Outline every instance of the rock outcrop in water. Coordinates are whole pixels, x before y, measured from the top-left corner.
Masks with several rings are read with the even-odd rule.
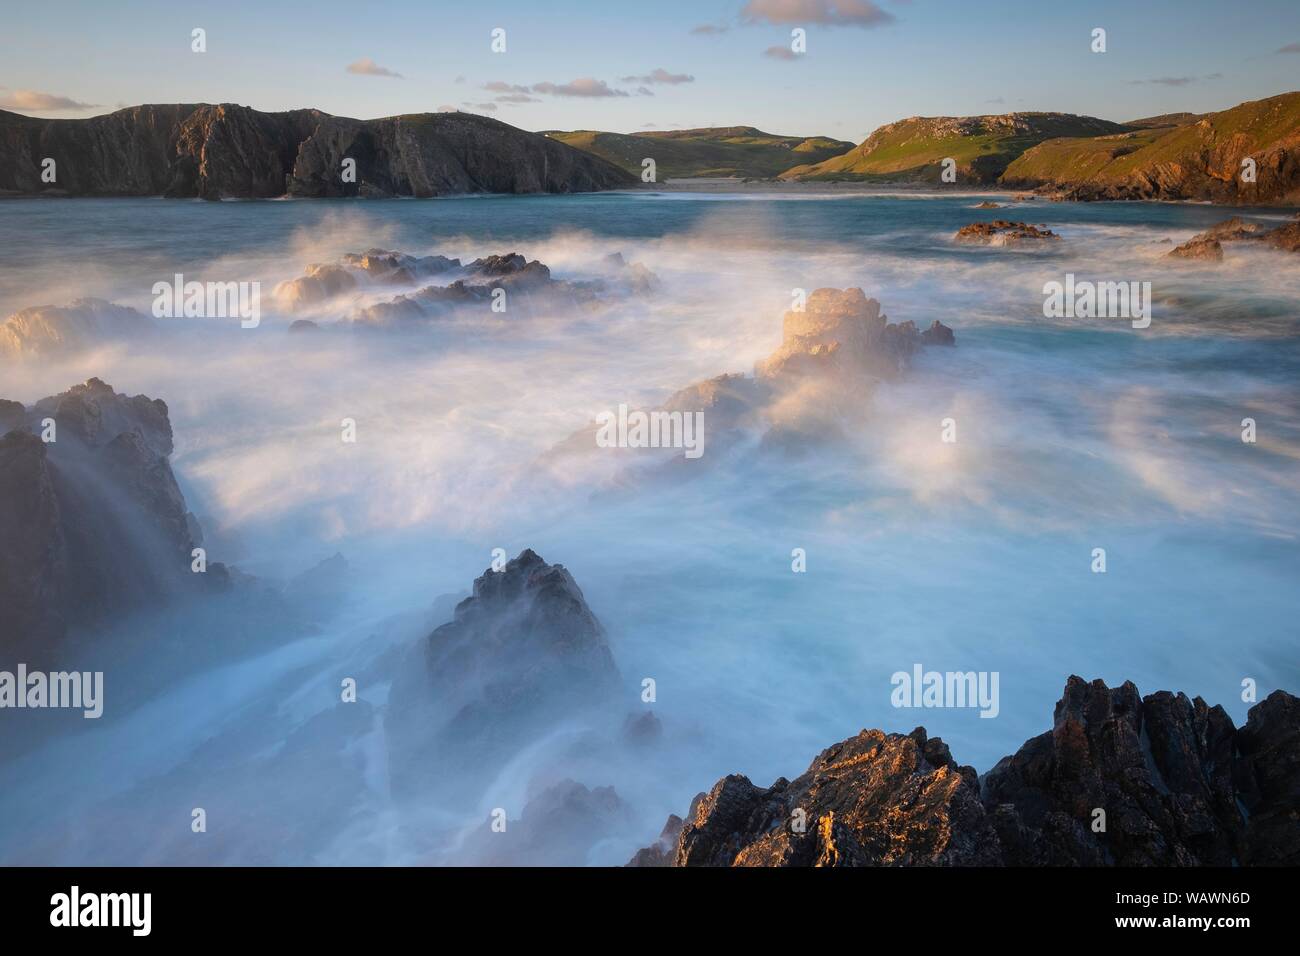
[[[1059,235],[1046,228],[1040,228],[1030,224],[1006,220],[995,220],[987,222],[978,222],[961,227],[954,237],[956,242],[1001,246],[1012,246],[1042,240],[1059,240]]]
[[[423,320],[444,318],[464,308],[482,307],[482,311],[506,316],[548,308],[565,310],[593,306],[609,298],[650,293],[657,285],[657,277],[641,263],[627,263],[619,253],[613,253],[594,265],[595,278],[579,281],[556,279],[547,265],[516,252],[490,255],[467,262],[439,255],[418,256],[382,249],[371,249],[363,253],[348,253],[335,262],[311,264],[302,276],[279,284],[274,291],[277,304],[288,311],[345,314],[346,323],[377,327],[406,325]],[[376,296],[387,293],[390,297],[376,301]],[[413,291],[391,292],[417,286]]]
[[[176,595],[224,587],[229,577],[224,566],[213,563],[203,575],[191,572],[192,549],[201,544],[197,522],[188,511],[168,461],[172,448],[172,433],[166,403],[140,395],[128,397],[95,378],[58,395],[40,400],[29,410],[14,402],[0,403],[0,424],[8,430],[0,439],[0,609],[0,658],[38,660],[56,656],[69,629],[102,625],[138,609],[160,606]],[[52,441],[42,441],[42,434],[50,434],[46,420],[53,421]]]
[[[957,765],[944,742],[919,728],[906,735],[867,731],[824,750],[800,777],[761,789],[739,774],[726,777],[695,799],[684,822],[672,816],[658,842],[638,852],[630,866],[1084,865],[1095,866],[1295,865],[1300,859],[1300,699],[1279,690],[1251,708],[1245,728],[1237,729],[1222,708],[1166,691],[1142,697],[1130,682],[1116,688],[1071,676],[1056,708],[1053,730],[1031,740],[979,779],[973,768]],[[1104,811],[1105,829],[1094,830],[1098,810]]]
[[[24,309],[8,317],[0,326],[0,357],[40,359],[70,355],[82,350],[108,344],[139,340],[156,329],[151,319],[133,309],[95,298],[80,298],[64,306],[46,305]]]
[[[687,416],[702,413],[707,447],[716,450],[730,446],[748,435],[759,435],[764,443],[788,447],[840,437],[844,420],[863,412],[877,384],[898,379],[923,345],[954,345],[953,330],[936,320],[923,333],[910,321],[890,323],[876,299],[866,297],[861,288],[840,289],[822,288],[811,292],[802,310],[791,309],[783,315],[783,342],[769,357],[756,363],[753,376],[726,374],[691,385],[673,394],[663,405],[642,414]],[[594,424],[562,441],[543,458],[552,465],[569,455],[585,454],[598,447],[599,427]],[[642,454],[653,461],[680,461],[685,453],[679,446],[654,449],[614,448],[611,455]]]
[[[453,619],[424,638],[395,680],[388,714],[392,767],[409,781],[436,776],[444,787],[470,792],[473,774],[565,720],[611,702],[621,682],[605,633],[570,573],[563,566],[549,564],[531,550],[525,550],[498,571],[488,569],[474,581],[472,595],[457,604]]]
[[[1300,251],[1300,223],[1292,222],[1271,229],[1261,224],[1244,220],[1240,217],[1232,217],[1205,230],[1167,254],[1167,258],[1223,261],[1222,243],[1241,242],[1258,242],[1280,251],[1291,252]]]
[[[461,193],[559,193],[592,191],[636,185],[636,178],[604,160],[539,134],[527,132],[490,118],[457,112],[411,114],[364,121],[334,116],[310,108],[269,114],[234,104],[141,105],[85,120],[43,119],[0,111],[0,195],[137,196],[221,198],[434,196]],[[42,182],[43,160],[55,160],[55,183]],[[343,180],[343,160],[355,160],[355,182]]]

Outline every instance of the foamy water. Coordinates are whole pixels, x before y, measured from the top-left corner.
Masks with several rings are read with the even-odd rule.
[[[1300,687],[1295,638],[1300,426],[1300,265],[1280,252],[1231,244],[1222,266],[1166,263],[1163,252],[1236,211],[1174,204],[1028,204],[977,213],[973,196],[806,196],[629,194],[408,202],[187,203],[145,199],[10,203],[0,207],[0,234],[14,253],[0,270],[0,314],[90,294],[148,311],[152,284],[182,271],[189,279],[259,280],[267,290],[313,263],[374,246],[462,257],[519,251],[566,279],[591,279],[611,251],[648,266],[661,280],[655,293],[610,300],[581,313],[457,320],[414,333],[292,335],[268,298],[257,330],[222,321],[167,320],[155,342],[44,364],[3,367],[0,397],[31,402],[95,375],[122,391],[166,399],[176,437],[175,472],[210,537],[212,556],[269,579],[283,579],[340,550],[353,570],[340,614],[309,637],[272,634],[223,655],[219,636],[190,674],[151,684],[146,655],[122,681],[142,686],[140,706],[111,722],[112,746],[82,728],[0,771],[0,858],[99,862],[249,860],[245,842],[221,850],[129,835],[156,827],[151,808],[104,804],[108,794],[174,793],[183,830],[195,800],[238,802],[232,769],[265,760],[298,808],[296,837],[266,849],[277,862],[414,862],[412,828],[471,826],[480,816],[396,819],[384,785],[383,741],[357,731],[338,760],[354,771],[343,797],[321,795],[336,764],[277,757],[285,737],[329,710],[339,674],[367,673],[361,697],[381,714],[391,673],[387,652],[426,633],[435,598],[464,591],[499,546],[512,555],[527,547],[569,568],[607,630],[635,712],[642,677],[655,678],[666,741],[656,757],[583,762],[574,772],[588,786],[612,784],[634,805],[635,825],[591,860],[620,863],[723,773],[744,772],[761,785],[800,773],[818,751],[866,726],[904,733],[921,724],[981,771],[1050,725],[1052,707],[1068,674],[1198,694],[1244,721],[1241,680],[1255,679],[1260,693]],[[803,456],[728,457],[692,480],[606,494],[595,471],[545,476],[538,456],[616,404],[655,405],[683,386],[723,372],[747,371],[779,344],[792,289],[861,286],[893,320],[952,326],[957,348],[925,350],[903,381],[881,387],[845,440]],[[1150,281],[1154,303],[1150,329],[1114,319],[1044,319],[1042,286],[1070,274],[1102,281]],[[891,707],[890,675],[912,667],[1000,673],[1000,713]],[[1042,250],[963,248],[949,242],[959,225],[994,216],[1046,224],[1064,238]],[[566,750],[568,727],[502,769],[478,809],[521,802],[529,774]],[[339,421],[357,420],[357,444],[339,443]],[[808,572],[791,573],[793,548],[806,550]],[[1106,549],[1107,573],[1092,574],[1093,549]],[[1257,442],[1241,442],[1244,417],[1257,421]],[[956,422],[957,442],[940,441],[942,420]],[[96,841],[108,818],[120,837]],[[177,623],[147,624],[173,638]]]

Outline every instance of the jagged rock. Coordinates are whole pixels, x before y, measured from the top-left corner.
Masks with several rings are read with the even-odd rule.
[[[703,414],[708,446],[716,452],[739,442],[746,433],[759,434],[766,445],[794,448],[841,435],[843,418],[861,413],[879,381],[898,379],[915,353],[924,345],[955,343],[952,331],[937,321],[923,334],[910,321],[890,324],[877,300],[866,297],[861,288],[840,289],[822,288],[810,293],[802,310],[788,310],[783,317],[783,342],[769,357],[756,363],[753,378],[736,373],[721,375],[681,389],[650,414]],[[597,446],[599,428],[594,424],[556,445],[542,460],[553,463],[568,455],[588,453]],[[658,461],[683,459],[684,451],[674,446],[646,456]]]
[[[144,105],[82,120],[46,119],[0,111],[0,193],[74,195],[161,195],[204,199],[344,196],[429,196],[475,192],[517,193],[590,191],[635,185],[637,179],[614,165],[545,136],[524,131],[486,117],[457,112],[414,114],[361,121],[305,109],[269,114],[234,104]],[[58,184],[41,183],[42,161],[46,156],[57,161]],[[345,158],[356,160],[356,182],[344,182],[339,173]]]
[[[439,627],[420,643],[394,682],[390,710],[390,742],[406,755],[399,762],[415,777],[434,771],[452,788],[469,783],[470,767],[481,768],[567,718],[610,703],[621,682],[602,626],[589,608],[575,580],[563,566],[548,564],[532,550],[524,550],[500,571],[488,570],[473,582],[473,594],[456,605],[453,620]],[[467,768],[461,777],[453,768]]]
[[[733,775],[723,779],[707,794],[696,799],[675,843],[673,866],[750,866],[989,865],[1001,862],[997,837],[980,801],[976,774],[972,768],[957,766],[943,742],[918,729],[907,735],[865,731],[820,753],[805,773],[791,782],[780,777],[769,789],[755,787],[745,776]],[[653,847],[645,859],[654,860]]]
[[[973,208],[982,209],[992,209],[1001,208],[998,203],[990,201],[982,201]]]
[[[590,862],[588,858],[592,847],[629,824],[630,816],[627,806],[612,787],[591,788],[567,778],[528,798],[519,820],[509,820],[504,831],[492,831],[490,821],[477,831],[470,842],[467,855],[477,865],[500,866],[581,866]]]
[[[1244,220],[1240,217],[1233,217],[1209,228],[1169,253],[1168,257],[1223,261],[1222,242],[1259,241],[1283,251],[1293,252],[1300,251],[1300,224],[1290,223],[1271,229],[1260,224]]]
[[[1218,239],[1196,237],[1168,252],[1166,258],[1186,259],[1222,262],[1224,256],[1221,243]]]
[[[973,768],[956,766],[945,744],[918,729],[906,737],[869,730],[822,753],[803,776],[762,790],[740,776],[728,776],[696,799],[670,851],[661,843],[638,852],[632,865],[753,865],[776,866],[914,864],[1145,866],[1150,865],[1293,865],[1300,857],[1300,699],[1278,690],[1250,710],[1246,726],[1238,731],[1222,708],[1164,690],[1141,699],[1131,682],[1114,689],[1071,676],[1056,707],[1053,730],[1029,741],[978,780]],[[807,812],[803,833],[789,824],[797,807]],[[1104,829],[1093,830],[1098,810],[1104,811]]]
[[[1163,691],[1142,700],[1130,682],[1112,690],[1100,681],[1088,683],[1072,676],[1056,709],[1053,731],[1027,742],[1016,755],[1005,758],[984,776],[985,799],[992,804],[1013,804],[1022,830],[1021,840],[1004,840],[1010,863],[1039,865],[1231,865],[1243,828],[1230,783],[1234,729],[1224,710]],[[1091,829],[1096,809],[1105,811],[1106,832],[1096,834]]]
[[[1236,742],[1239,757],[1236,768],[1236,778],[1241,802],[1247,814],[1243,860],[1254,865],[1300,865],[1300,699],[1281,691],[1276,691],[1249,711],[1246,725],[1237,733]]]
[[[0,356],[42,358],[71,354],[84,349],[120,341],[130,341],[147,335],[155,329],[153,321],[136,310],[95,298],[80,298],[63,307],[49,305],[27,308],[8,317],[0,327]]]
[[[140,608],[161,606],[176,594],[223,587],[228,578],[224,565],[209,563],[206,574],[191,573],[194,519],[188,512],[167,459],[172,450],[172,433],[166,405],[160,400],[120,394],[96,378],[59,395],[40,400],[0,442],[0,608],[0,656],[26,652],[46,656],[54,654],[69,628],[95,626]],[[45,418],[55,421],[54,441],[47,443],[39,438]]]
[[[505,290],[507,314],[519,314],[547,304],[571,308],[593,299],[596,290],[576,284],[553,279],[548,266],[536,260],[529,261],[517,252],[478,259],[463,268],[462,277],[445,286],[432,285],[357,310],[349,317],[353,323],[375,326],[406,323],[445,316],[467,306],[479,306],[487,312],[496,301],[496,289]]]
[[[437,255],[417,257],[395,251],[372,248],[361,253],[347,253],[336,263],[309,264],[303,276],[277,284],[274,293],[276,301],[284,308],[296,310],[318,306],[338,296],[358,290],[363,282],[379,286],[411,285],[420,280],[461,268],[460,260]]]
[[[953,330],[935,319],[931,326],[920,334],[924,345],[941,345],[950,346],[955,345],[955,336]]]
[[[671,813],[657,841],[650,846],[640,849],[625,866],[630,867],[668,867],[673,865],[677,842],[684,824],[683,818]],[[703,798],[702,793],[696,800]],[[694,804],[691,813],[693,814]]]
[[[663,731],[662,723],[653,711],[646,711],[638,715],[629,715],[623,724],[622,737],[625,742],[636,747],[645,747],[658,743],[662,737]]]
[[[993,220],[988,222],[971,223],[960,228],[953,238],[956,242],[1000,246],[1018,245],[1028,241],[1045,240],[1059,240],[1059,235],[1046,228],[1040,228],[1026,223],[1006,220]]]

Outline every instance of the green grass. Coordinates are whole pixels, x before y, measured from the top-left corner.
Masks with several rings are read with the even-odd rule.
[[[788,137],[765,133],[750,127],[723,128],[622,134],[588,130],[547,132],[550,137],[603,158],[639,176],[644,158],[655,159],[657,179],[707,177],[772,178],[795,165],[824,159],[850,149],[852,144],[823,137]]]

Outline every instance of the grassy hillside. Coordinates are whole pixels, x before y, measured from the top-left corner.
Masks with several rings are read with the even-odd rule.
[[[1049,185],[1075,192],[1081,198],[1155,198],[1259,201],[1295,199],[1300,185],[1300,93],[1288,93],[1205,115],[1182,125],[1148,129],[1118,137],[1054,139],[1031,148],[1009,165],[1001,179],[1006,185]],[[1258,170],[1255,184],[1240,180],[1242,159],[1253,158]]]
[[[861,144],[843,155],[793,168],[782,175],[782,179],[805,180],[910,181],[939,182],[944,158],[956,160],[959,181],[993,183],[1010,163],[1030,147],[1054,137],[1103,135],[1125,131],[1122,125],[1095,118],[1056,113],[1015,113],[1002,115],[967,117],[913,117],[880,127]]]
[[[803,138],[770,134],[751,127],[726,127],[622,134],[586,130],[545,132],[552,138],[605,159],[639,176],[644,158],[654,158],[657,170],[657,179],[700,177],[725,177],[772,178],[796,165],[820,161],[850,149],[853,144],[824,137]]]

